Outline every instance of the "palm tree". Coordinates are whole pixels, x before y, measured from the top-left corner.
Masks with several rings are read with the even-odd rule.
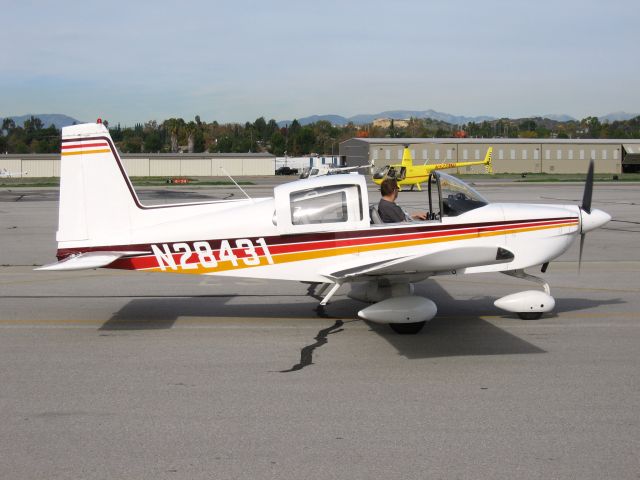
[[[195,138],[195,134],[197,130],[197,126],[195,122],[191,121],[183,128],[187,136],[188,153],[194,153]]]
[[[168,132],[170,136],[171,150],[172,153],[177,153],[178,149],[179,135],[185,123],[183,119],[170,118],[170,119],[164,121],[163,123],[164,127]]]

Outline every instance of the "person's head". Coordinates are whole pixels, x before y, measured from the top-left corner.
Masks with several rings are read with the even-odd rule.
[[[394,200],[397,198],[399,189],[397,182],[395,178],[385,178],[381,183],[380,187],[381,195],[384,197],[388,197]]]

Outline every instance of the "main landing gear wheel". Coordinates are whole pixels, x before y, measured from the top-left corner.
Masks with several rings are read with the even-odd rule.
[[[541,318],[543,314],[543,312],[518,312],[517,314],[520,319],[525,320],[537,320]]]
[[[523,269],[500,272],[506,275],[534,282],[543,286],[544,292],[537,290],[529,290],[508,295],[499,299],[494,302],[495,306],[502,309],[516,314],[521,320],[537,320],[541,318],[544,313],[552,311],[555,306],[555,300],[551,295],[550,289],[548,283],[538,277],[525,273]]]
[[[390,323],[389,325],[394,332],[398,334],[407,334],[405,335],[417,334],[423,328],[427,321],[421,321],[423,322],[405,323]]]

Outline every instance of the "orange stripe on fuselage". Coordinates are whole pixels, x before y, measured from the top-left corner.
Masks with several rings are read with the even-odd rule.
[[[80,155],[96,154],[101,153],[109,153],[112,151],[109,149],[100,149],[98,150],[84,150],[68,152],[61,152],[61,156]]]
[[[540,226],[504,229],[495,231],[483,231],[439,237],[388,242],[368,245],[349,246],[279,254],[272,254],[274,264],[280,264],[324,258],[343,255],[354,254],[371,251],[383,250],[462,240],[483,237],[487,237],[566,227],[577,226],[577,220],[558,224]],[[204,274],[239,269],[250,268],[269,265],[265,257],[260,256],[260,265],[254,266],[243,265],[242,259],[238,259],[238,266],[234,266],[231,261],[219,261],[216,268],[208,268],[198,264],[192,264],[197,268],[183,269],[179,264],[175,270],[169,267],[164,270],[158,267],[139,270],[159,272],[190,274]]]

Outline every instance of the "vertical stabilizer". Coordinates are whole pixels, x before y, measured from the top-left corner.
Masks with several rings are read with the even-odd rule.
[[[493,174],[492,163],[492,155],[493,147],[489,147],[486,154],[484,162],[483,162],[485,166],[485,172],[489,174]]]
[[[132,209],[138,208],[139,202],[124,170],[108,131],[103,124],[83,124],[63,128],[62,136],[59,222],[57,237],[58,242],[77,242],[83,245],[105,245],[116,239],[123,242],[130,234],[130,218]]]
[[[411,152],[408,145],[405,145],[403,152],[402,161],[402,166],[407,167],[412,167],[413,165],[413,161],[412,157]]]

